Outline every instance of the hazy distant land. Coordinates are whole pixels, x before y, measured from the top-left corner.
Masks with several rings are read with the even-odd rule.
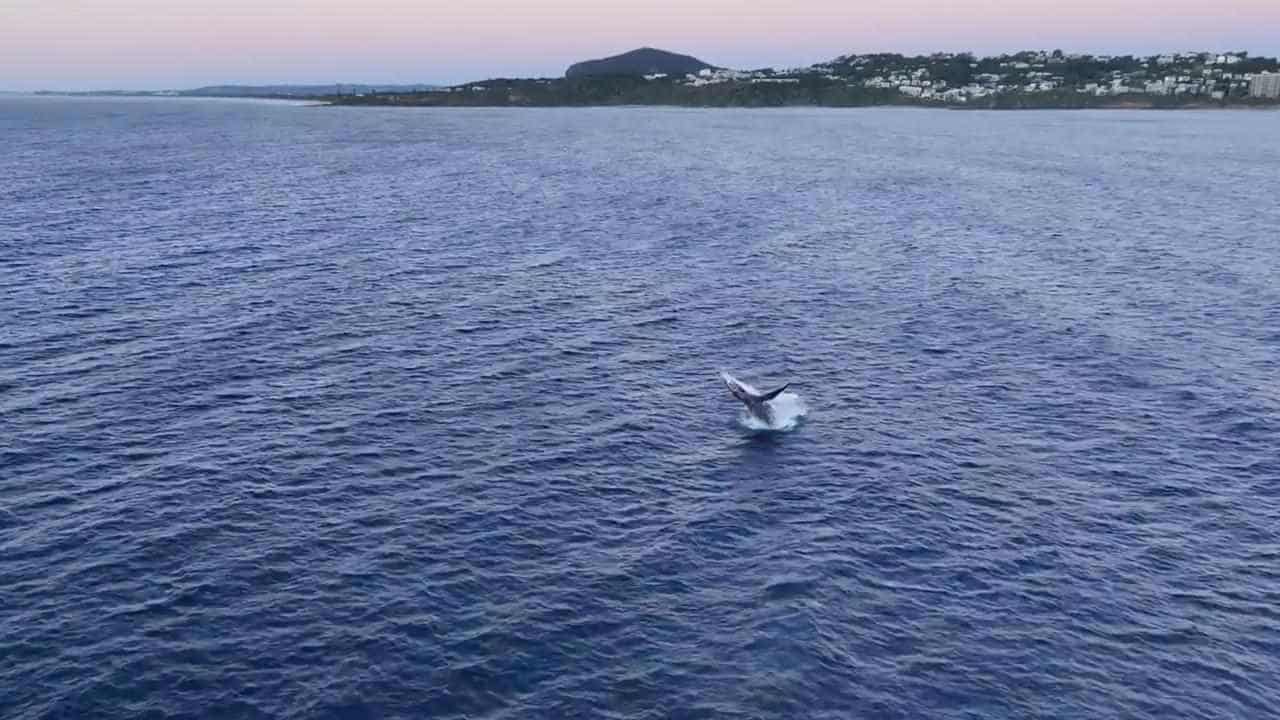
[[[981,58],[968,53],[937,53],[919,56],[892,54],[853,54],[801,68],[740,70],[719,67],[696,58],[651,48],[641,48],[620,55],[574,63],[558,78],[497,78],[457,85],[403,84],[216,85],[184,90],[61,92],[48,91],[35,94],[111,96],[261,98],[314,100],[333,105],[535,107],[643,105],[718,107],[824,106],[845,107],[889,105],[987,109],[1162,108],[1280,107],[1280,64],[1275,57],[1253,56],[1244,51],[1170,53],[1150,56],[1067,54],[1060,51],[1028,51]]]
[[[38,95],[81,96],[174,97],[268,98],[301,99],[375,93],[398,94],[422,93],[440,90],[442,86],[430,84],[367,84],[331,83],[319,84],[238,85],[234,84],[210,86],[181,90],[122,90],[64,91],[47,90],[28,93]]]
[[[1247,52],[1213,53],[1173,53],[1146,57],[1066,54],[1060,51],[1032,51],[982,58],[966,53],[937,53],[925,56],[889,54],[849,55],[803,68],[740,71],[717,67],[692,57],[644,48],[617,56],[573,65],[563,78],[493,79],[417,93],[371,92],[328,97],[328,103],[346,105],[475,106],[556,106],[647,105],[764,107],[771,106],[845,106],[906,105],[1006,109],[1035,108],[1186,108],[1280,106],[1280,75],[1263,88],[1270,96],[1260,95],[1255,76],[1280,72],[1276,58],[1250,56]]]

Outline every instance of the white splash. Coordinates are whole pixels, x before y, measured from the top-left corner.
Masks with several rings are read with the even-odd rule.
[[[773,423],[769,424],[752,415],[744,408],[739,412],[738,421],[741,427],[754,432],[775,431],[790,431],[796,428],[809,411],[803,399],[797,394],[788,390],[767,403],[772,413]],[[734,377],[727,372],[721,371],[721,375],[726,381],[739,384],[745,389],[755,394],[763,394],[760,390],[749,384]]]

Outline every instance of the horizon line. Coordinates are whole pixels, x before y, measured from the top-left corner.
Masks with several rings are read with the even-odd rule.
[[[25,90],[0,89],[0,94],[13,95],[97,93],[145,93],[186,92],[213,87],[244,87],[349,85],[380,86],[419,86],[452,87],[499,79],[557,79],[565,77],[563,73],[555,76],[540,75],[498,74],[483,78],[454,83],[431,81],[393,81],[383,82],[364,80],[342,82],[312,80],[308,81],[254,82],[221,81],[183,87],[174,86],[145,88],[118,86],[94,88],[45,88]],[[882,55],[897,55],[908,58],[969,55],[977,59],[1006,57],[1027,53],[1052,53],[1060,50],[1065,57],[1127,57],[1146,58],[1167,55],[1231,55],[1240,54],[1252,57],[1280,57],[1280,51],[1275,55],[1256,54],[1251,50],[1238,48],[1227,50],[1193,49],[1173,50],[1151,53],[1083,51],[1068,51],[1062,48],[1025,48],[981,55],[973,50],[944,51],[940,50],[918,53],[889,50],[862,51],[847,53],[805,65],[792,65],[782,69],[801,69],[829,63],[842,58]],[[586,59],[586,61],[606,59],[643,49],[690,56],[706,62],[693,53],[669,50],[650,45],[641,45],[615,54]],[[715,67],[727,69],[743,69],[709,63]],[[761,65],[753,69],[778,68],[774,65]]]

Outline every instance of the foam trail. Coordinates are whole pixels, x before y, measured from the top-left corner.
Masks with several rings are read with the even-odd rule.
[[[791,431],[797,427],[808,412],[808,408],[804,401],[797,393],[787,391],[767,403],[772,411],[774,423],[768,424],[743,409],[738,416],[739,425],[745,429],[756,432],[773,431]],[[749,384],[734,377],[728,373],[721,371],[721,376],[739,384],[752,393],[761,394],[760,390]]]

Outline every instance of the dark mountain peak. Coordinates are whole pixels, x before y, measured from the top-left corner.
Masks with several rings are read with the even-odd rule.
[[[577,63],[568,68],[565,77],[577,77],[599,75],[642,75],[662,73],[670,75],[683,75],[714,67],[696,58],[649,47],[642,47],[616,56]]]

